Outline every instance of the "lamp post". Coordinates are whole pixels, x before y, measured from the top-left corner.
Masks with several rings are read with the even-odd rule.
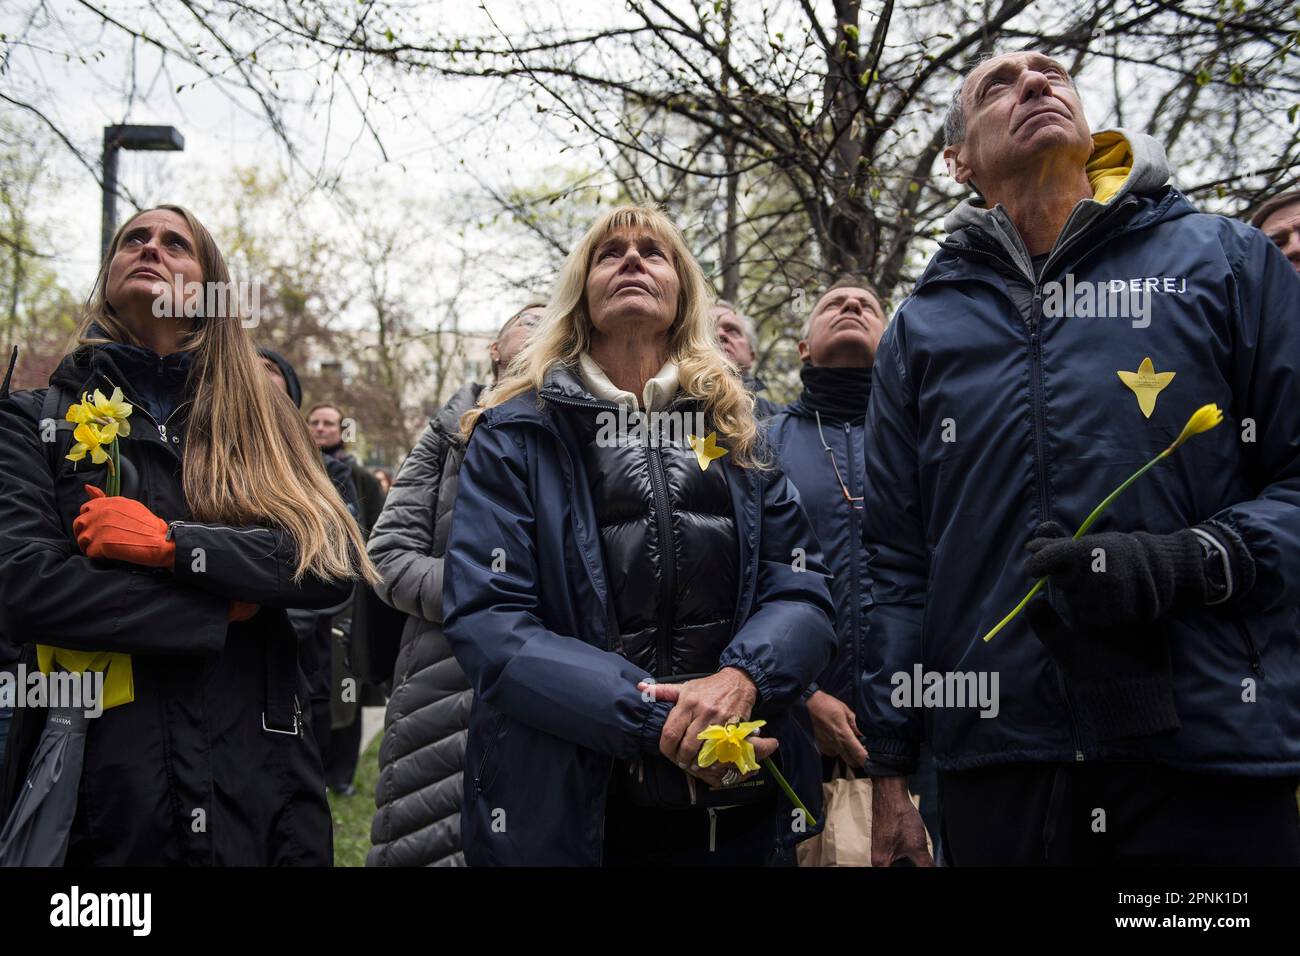
[[[101,261],[106,255],[116,224],[117,159],[119,150],[156,151],[180,151],[184,149],[184,138],[174,126],[113,125],[104,128],[102,163],[103,171],[101,249]]]

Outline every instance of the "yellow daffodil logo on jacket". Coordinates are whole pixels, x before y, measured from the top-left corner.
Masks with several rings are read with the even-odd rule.
[[[1157,398],[1162,390],[1167,387],[1175,376],[1176,372],[1156,372],[1151,357],[1145,357],[1136,372],[1121,370],[1116,372],[1124,384],[1135,393],[1140,409],[1145,417],[1150,418],[1154,410]]]
[[[720,458],[728,453],[728,450],[717,445],[716,440],[716,432],[710,432],[706,438],[700,438],[693,434],[687,436],[690,447],[694,450],[700,467],[702,471],[707,470],[711,461]]]

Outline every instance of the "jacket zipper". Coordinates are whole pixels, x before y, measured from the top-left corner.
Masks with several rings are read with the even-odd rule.
[[[655,500],[656,522],[659,532],[660,551],[663,556],[663,573],[661,578],[656,665],[656,675],[662,677],[671,675],[671,641],[672,607],[675,590],[675,551],[667,491],[667,481],[660,450],[651,444],[647,449],[652,489]]]
[[[1041,276],[1046,275],[1052,262],[1094,229],[1085,229],[1067,242],[1044,262],[1040,275],[1031,277],[1032,299],[1029,320],[1031,371],[1031,404],[1033,419],[1036,473],[1041,520],[1048,520],[1051,515],[1045,464],[1045,437],[1043,425],[1042,402],[1042,308],[1043,291]],[[1071,737],[1076,762],[1085,761],[1085,755],[1081,745],[1073,701],[1063,675],[1058,673],[1070,723]],[[997,254],[981,253],[1005,264],[1006,260]],[[1095,229],[1108,216],[1104,215],[1092,224]],[[1129,205],[1126,200],[1118,209]]]
[[[613,403],[596,400],[591,402],[540,392],[540,397],[551,403],[586,409],[596,408],[604,410],[617,411],[618,406]],[[596,849],[597,861],[603,865],[604,855],[604,834],[606,817],[603,805],[599,830],[600,835]],[[553,429],[538,426],[551,433],[569,460],[571,477],[574,469],[572,458],[565,443]],[[597,583],[595,573],[592,568],[585,548],[579,548],[593,586]],[[607,620],[612,618],[616,612],[612,609],[613,601],[612,592],[607,592],[607,599],[611,606],[606,615]],[[662,676],[665,670],[661,664],[656,667],[656,676]],[[612,635],[607,635],[607,644],[611,643]],[[654,482],[654,472],[652,467],[652,486]]]
[[[1254,641],[1245,625],[1238,619],[1234,617],[1233,622],[1246,645],[1251,668],[1260,679],[1265,676],[1262,666],[1262,660]]]
[[[1040,517],[1040,521],[1050,520],[1051,515],[1047,489],[1047,480],[1045,462],[1045,438],[1042,420],[1042,356],[1041,343],[1042,287],[1036,281],[1034,285],[1029,327],[1031,355],[1031,396]]]
[[[860,637],[860,615],[862,582],[859,561],[856,557],[851,563],[852,573],[852,626],[849,658],[852,700],[848,703],[856,712],[857,704],[858,645]],[[855,477],[859,470],[853,466],[858,459],[854,447],[852,427],[847,421],[844,425],[848,452],[848,462],[850,478],[850,492],[861,490],[864,510],[866,508],[865,487],[854,487]],[[861,512],[850,504],[851,534],[849,546],[855,556],[860,556],[862,552]]]
[[[145,417],[154,427],[160,435],[161,443],[179,457],[179,451],[172,446],[176,443],[168,441],[166,426],[181,410],[190,404],[190,399],[180,403],[168,416],[163,423],[159,424],[142,404],[137,401],[132,402],[133,415],[135,411]],[[101,375],[110,388],[119,388],[108,377],[101,372]],[[127,390],[122,389],[124,396]]]
[[[1075,762],[1083,762],[1085,758],[1078,732],[1074,706],[1069,689],[1062,672],[1058,668],[1057,672],[1059,683],[1065,701],[1070,724],[1072,744],[1074,748]]]
[[[482,775],[489,757],[497,745],[497,739],[501,725],[505,718],[505,714],[499,714],[492,725],[492,731],[486,748],[480,758],[474,779],[475,783],[476,793],[482,793]]]
[[[1049,520],[1051,516],[1045,463],[1045,440],[1042,409],[1042,364],[1041,343],[1042,287],[1036,276],[1033,288],[1033,295],[1029,325],[1031,352],[1031,399],[1033,416],[1035,452],[1041,521]],[[1076,762],[1084,761],[1085,755],[1081,746],[1074,706],[1064,675],[1060,673],[1060,684],[1066,704]],[[1045,262],[1043,272],[1047,272]]]
[[[670,512],[668,508],[667,481],[662,462],[662,456],[657,446],[650,443],[647,447],[649,469],[653,494],[655,500],[656,522],[659,531],[661,552],[664,556],[664,570],[660,590],[660,612],[656,648],[656,677],[671,676],[671,605],[675,587],[675,555]],[[542,397],[549,402],[587,409],[595,408],[604,410],[617,411],[618,407],[615,403],[599,401],[586,401],[542,393]],[[612,594],[608,597],[612,603]]]

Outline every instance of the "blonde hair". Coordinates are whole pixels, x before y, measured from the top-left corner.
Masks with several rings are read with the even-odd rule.
[[[187,388],[193,402],[187,421],[181,486],[191,512],[197,521],[235,526],[268,525],[284,531],[293,539],[297,553],[296,582],[309,572],[323,579],[364,579],[375,584],[380,579],[366,552],[365,541],[331,481],[304,422],[288,396],[272,382],[246,332],[234,302],[223,315],[201,315],[181,337],[181,350],[194,353]],[[204,283],[231,283],[227,264],[211,235],[192,213],[180,206],[165,204],[138,213],[119,228],[112,239],[76,337],[84,347],[111,342],[142,344],[106,300],[109,267],[129,226],[144,212],[164,210],[184,219],[193,236]],[[105,335],[91,334],[91,325],[98,325]]]
[[[463,415],[460,424],[467,440],[483,411],[529,391],[540,391],[548,372],[557,364],[573,364],[592,347],[592,327],[585,296],[586,283],[596,248],[616,231],[629,230],[650,233],[670,247],[680,286],[676,316],[668,331],[668,359],[677,364],[682,394],[698,401],[730,452],[729,460],[742,467],[764,468],[768,464],[759,454],[759,435],[754,416],[754,400],[744,386],[735,367],[718,348],[714,320],[710,312],[713,301],[705,276],[676,225],[658,208],[646,205],[622,205],[599,217],[567,257],[538,327],[496,385],[482,393],[478,404]]]

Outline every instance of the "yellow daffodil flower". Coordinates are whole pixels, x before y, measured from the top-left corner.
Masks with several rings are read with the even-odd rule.
[[[106,398],[100,390],[96,389],[93,394],[95,414],[103,422],[115,422],[118,426],[118,433],[127,437],[130,433],[128,420],[133,411],[133,406],[125,401],[121,388],[115,387],[110,397]]]
[[[699,733],[697,738],[705,742],[696,760],[701,768],[709,766],[716,762],[734,764],[742,774],[759,770],[753,744],[744,739],[767,722],[759,720],[725,725],[711,725]]]
[[[65,457],[74,462],[82,460],[89,451],[94,464],[102,464],[110,458],[103,448],[111,443],[118,436],[118,427],[116,423],[99,426],[88,421],[78,425],[74,431],[76,442]]]
[[[1171,452],[1177,448],[1189,438],[1207,431],[1215,427],[1223,421],[1223,413],[1216,404],[1208,404],[1197,409],[1190,418],[1179,436],[1169,448],[1166,453]]]
[[[697,739],[705,742],[697,758],[698,765],[703,768],[716,763],[733,764],[742,775],[760,770],[753,744],[746,739],[752,733],[766,724],[765,719],[724,725],[710,725],[697,735]],[[791,802],[803,815],[810,826],[818,826],[817,821],[786,780],[771,758],[765,758],[762,765],[766,768]]]
[[[75,441],[65,458],[74,462],[82,461],[89,452],[95,465],[108,463],[110,473],[105,491],[110,495],[117,495],[120,484],[116,439],[130,434],[129,416],[133,413],[133,406],[125,401],[121,388],[115,387],[108,398],[97,388],[91,397],[83,393],[81,402],[71,405],[65,416],[67,421],[75,423],[74,437]]]

